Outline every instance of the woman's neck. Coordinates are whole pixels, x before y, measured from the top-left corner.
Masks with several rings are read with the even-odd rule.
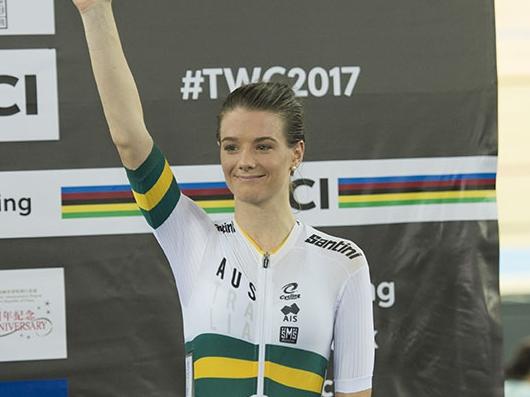
[[[263,251],[268,252],[274,251],[287,237],[295,224],[295,220],[288,202],[283,205],[271,203],[268,205],[262,205],[258,206],[247,203],[236,201],[235,206],[235,219],[237,223],[254,241]]]

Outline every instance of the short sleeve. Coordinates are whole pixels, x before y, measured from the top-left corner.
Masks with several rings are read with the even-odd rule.
[[[214,233],[214,226],[208,215],[189,198],[181,194],[173,173],[167,161],[158,147],[154,145],[150,155],[137,170],[126,170],[135,200],[141,212],[149,224],[154,230],[154,234],[168,260],[174,276],[182,305],[187,303],[198,274],[207,242]]]
[[[334,330],[334,383],[336,392],[347,393],[357,392],[371,388],[375,351],[372,296],[368,265],[367,265],[364,255],[355,260],[365,262],[349,278],[346,282],[338,305]]]

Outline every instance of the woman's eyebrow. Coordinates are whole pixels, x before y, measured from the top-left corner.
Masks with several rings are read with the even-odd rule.
[[[254,140],[255,142],[259,142],[267,140],[271,140],[275,142],[277,142],[277,140],[273,137],[269,136],[265,136],[263,137],[259,137]]]
[[[276,142],[278,140],[271,136],[263,136],[255,139],[254,138],[254,142],[260,142],[264,141],[269,140]],[[235,137],[225,137],[221,139],[221,143],[226,141],[230,141],[234,142],[239,141],[239,139]]]
[[[228,141],[237,141],[238,139],[234,137],[226,137],[222,139],[221,138],[221,142]]]

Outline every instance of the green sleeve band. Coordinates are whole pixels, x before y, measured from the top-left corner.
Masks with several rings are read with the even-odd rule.
[[[126,173],[138,204],[142,213],[152,228],[157,229],[169,216],[176,206],[180,197],[180,191],[173,175],[170,169],[166,169],[165,175],[171,177],[170,183],[163,186],[167,186],[159,197],[154,197],[149,192],[159,181],[163,175],[166,164],[166,159],[158,147],[153,144],[153,149],[145,161],[135,170],[126,169]],[[144,196],[143,203],[149,205],[148,209],[141,208],[138,195]],[[162,178],[168,181],[168,179]]]
[[[131,170],[125,167],[132,189],[137,193],[144,194],[152,188],[160,176],[164,168],[165,162],[165,157],[157,146],[153,145],[151,152],[147,158],[136,170]]]

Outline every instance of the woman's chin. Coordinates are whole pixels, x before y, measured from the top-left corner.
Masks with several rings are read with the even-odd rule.
[[[256,192],[247,192],[241,191],[243,192],[238,192],[234,195],[235,201],[244,204],[248,205],[259,206],[263,204],[266,200],[263,196],[263,195],[256,194]]]

